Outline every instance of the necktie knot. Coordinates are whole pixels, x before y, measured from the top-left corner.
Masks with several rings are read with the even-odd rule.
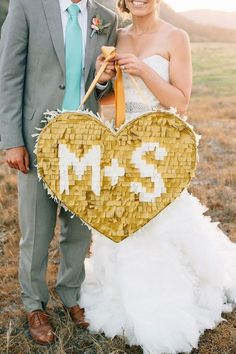
[[[79,6],[75,4],[71,4],[67,9],[68,12],[71,17],[74,17],[79,15],[77,14],[81,11],[80,10]]]

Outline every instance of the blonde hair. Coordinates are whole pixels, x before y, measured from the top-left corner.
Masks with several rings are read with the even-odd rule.
[[[118,0],[117,2],[117,6],[121,13],[128,13],[130,12],[126,6],[125,1],[126,0]]]

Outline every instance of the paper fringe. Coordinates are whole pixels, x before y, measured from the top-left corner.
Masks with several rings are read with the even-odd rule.
[[[55,190],[55,180],[50,186],[50,182],[42,171],[45,172],[42,168],[40,159],[42,158],[39,153],[38,170],[38,178],[43,181],[44,188],[47,189],[49,196],[62,207],[67,211],[71,211],[72,215],[78,215],[84,223],[97,232],[106,236],[112,239],[116,242],[118,242],[131,235],[157,215],[155,213],[146,218],[144,223],[141,225],[133,225],[133,229],[125,230],[122,231],[118,226],[118,233],[116,229],[111,230],[113,225],[120,219],[116,216],[114,220],[113,219],[116,212],[122,220],[122,209],[114,205],[107,209],[106,208],[107,216],[99,223],[94,222],[94,217],[91,224],[91,212],[89,217],[86,221],[86,215],[75,210],[68,200],[66,199]],[[49,111],[45,112],[42,122],[44,124],[48,124],[43,128],[36,129],[41,133],[32,135],[37,138],[34,152],[37,154],[40,140],[41,146],[46,144],[42,143],[44,134],[46,134],[48,127],[52,126],[64,116],[67,115],[67,121],[66,124],[69,124],[71,118],[76,119],[80,116],[79,120],[84,118],[91,122],[91,119],[95,124],[97,123],[102,126],[101,130],[108,129],[113,135],[115,134],[119,137],[120,132],[131,126],[135,125],[138,120],[142,120],[142,116],[149,117],[147,116],[152,116],[156,113],[161,113],[174,116],[179,119],[184,123],[185,128],[188,128],[194,141],[193,140],[193,145],[195,145],[195,156],[197,159],[197,147],[200,137],[195,134],[192,130],[192,126],[186,122],[186,117],[182,117],[176,113],[175,109],[171,108],[170,110],[161,109],[156,112],[152,112],[146,113],[130,122],[126,123],[120,128],[119,132],[116,132],[111,123],[107,121],[104,122],[100,115],[96,115],[89,111],[65,112],[61,112],[60,110],[54,111]],[[91,173],[85,173],[84,176],[88,176],[85,179],[86,190],[91,193],[91,190],[86,188],[90,185],[91,187]],[[106,176],[106,184],[109,191],[109,195],[112,194],[116,186],[113,187]],[[73,171],[69,171],[69,176],[73,183],[78,184]],[[181,193],[182,189],[179,193],[166,204],[159,212],[160,212],[176,198]],[[93,200],[91,200],[90,207],[97,209],[96,202],[93,206]],[[112,221],[105,225],[104,222],[105,219]],[[54,135],[53,133],[49,140],[52,141]],[[69,199],[76,200],[71,195]],[[149,183],[149,192],[152,189]],[[68,145],[70,146],[71,141],[68,141]],[[189,180],[185,186],[185,187],[189,184]],[[68,118],[68,114],[72,116]],[[103,205],[101,209],[105,209]],[[131,206],[134,201],[131,201]],[[130,127],[129,131],[133,129]],[[143,216],[143,209],[141,213]],[[100,216],[98,214],[97,220]],[[71,150],[75,152],[75,149]],[[140,178],[138,178],[138,179],[140,183]],[[82,188],[81,184],[79,188]],[[78,188],[76,192],[78,194]],[[141,205],[137,205],[138,208]],[[150,166],[149,160],[148,162]],[[126,214],[125,218],[127,218]],[[196,159],[195,164],[196,166]]]

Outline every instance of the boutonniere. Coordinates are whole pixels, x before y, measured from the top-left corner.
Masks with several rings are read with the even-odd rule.
[[[95,33],[100,34],[102,34],[106,28],[108,28],[110,25],[110,23],[104,24],[102,19],[98,16],[94,16],[92,19],[91,23],[91,27],[92,31],[90,37],[91,39]]]

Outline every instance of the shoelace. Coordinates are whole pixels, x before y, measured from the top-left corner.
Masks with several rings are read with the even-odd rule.
[[[45,323],[45,321],[48,316],[44,313],[40,313],[36,312],[36,314],[35,312],[33,316],[32,314],[31,321],[32,325],[37,326],[38,326]]]

